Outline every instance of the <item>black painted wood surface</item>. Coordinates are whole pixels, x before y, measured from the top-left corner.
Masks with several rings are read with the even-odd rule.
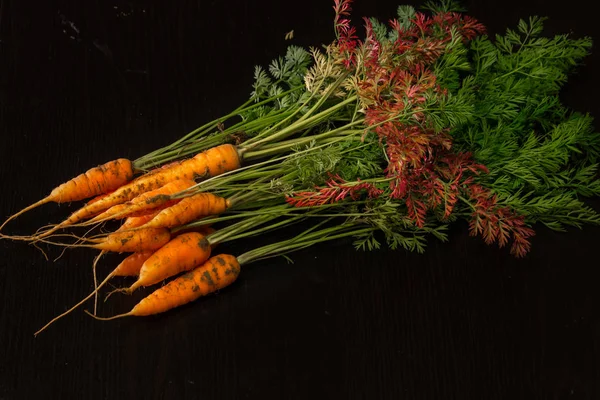
[[[237,283],[222,292],[160,316],[99,323],[78,310],[35,339],[33,333],[52,317],[68,308],[92,289],[91,263],[95,253],[83,249],[67,251],[58,261],[59,251],[51,249],[48,262],[32,245],[0,240],[0,399],[62,398],[225,399],[267,398],[282,399],[600,399],[600,296],[598,290],[598,227],[559,233],[539,228],[531,254],[521,261],[468,235],[465,225],[453,226],[450,243],[431,242],[425,255],[395,251],[357,252],[344,240],[293,254],[294,265],[277,258],[246,267]],[[304,46],[324,44],[333,39],[331,1],[286,2],[273,0],[247,1],[62,1],[32,2],[0,0],[0,219],[47,194],[57,184],[90,167],[119,156],[135,158],[167,143],[242,103],[251,91],[253,65],[268,63],[291,43]],[[509,1],[499,2],[465,2],[471,13],[496,34],[532,14],[548,15],[547,32],[588,35],[600,41],[600,23],[589,2]],[[599,118],[600,56],[595,51],[564,91],[566,103]],[[25,215],[6,229],[25,234],[67,215],[69,206],[47,205]],[[356,0],[354,16],[392,17],[398,2]],[[121,296],[101,305],[100,314],[109,315],[130,309],[143,293],[131,297]],[[257,240],[222,247],[238,254],[255,246]],[[99,271],[105,275],[120,258],[113,255],[102,260]],[[294,29],[294,40],[285,41],[285,34]]]

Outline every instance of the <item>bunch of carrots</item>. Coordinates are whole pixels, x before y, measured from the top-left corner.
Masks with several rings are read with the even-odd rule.
[[[600,138],[590,131],[587,118],[567,115],[562,106],[546,100],[557,93],[554,83],[546,88],[539,84],[522,99],[515,94],[536,78],[534,68],[542,62],[564,74],[587,53],[587,41],[561,41],[556,43],[573,61],[560,63],[538,55],[535,63],[518,65],[503,94],[521,104],[493,100],[482,94],[486,84],[509,76],[488,57],[493,53],[498,61],[506,44],[486,44],[485,28],[474,19],[456,12],[452,3],[428,4],[432,16],[401,5],[389,28],[373,19],[365,19],[366,37],[360,41],[349,21],[350,0],[334,0],[336,40],[322,51],[291,46],[285,56],[273,61],[267,71],[257,66],[251,98],[234,111],[187,134],[171,144],[134,160],[118,159],[89,170],[59,186],[46,197],[9,217],[0,227],[1,232],[15,217],[46,203],[87,202],[62,222],[41,228],[31,236],[0,233],[0,238],[65,247],[89,247],[100,251],[93,263],[95,290],[68,311],[51,320],[37,334],[95,296],[93,317],[102,319],[159,314],[230,285],[239,277],[241,266],[269,257],[279,256],[329,240],[352,236],[358,249],[379,248],[381,235],[390,247],[423,251],[427,235],[446,241],[446,225],[460,218],[468,220],[473,234],[503,246],[512,241],[511,252],[519,257],[529,252],[533,223],[541,221],[559,230],[563,224],[600,223],[600,216],[575,198],[575,194],[600,195],[600,185],[591,172],[595,171],[595,155],[600,153]],[[152,292],[129,312],[108,318],[96,317],[98,292],[115,276],[138,277],[130,287],[116,290],[125,293],[171,280]],[[218,244],[260,234],[309,220],[309,228],[279,242],[265,245],[240,255],[213,254]],[[537,160],[536,173],[548,181],[578,181],[543,194],[528,186],[532,180],[514,178],[531,158],[525,155],[546,145],[554,151],[565,147],[565,154],[550,161]],[[106,252],[129,253],[100,284],[96,278],[96,264]],[[510,126],[512,151],[504,151],[488,138],[472,139],[496,126]],[[540,32],[538,19],[518,25],[524,39],[507,36],[525,49]],[[547,122],[542,124],[547,142],[519,138],[545,115]],[[113,220],[123,221],[114,232],[91,234],[96,229]],[[514,171],[490,170],[484,162],[514,166]],[[569,166],[569,157],[586,153],[588,157]],[[515,60],[526,60],[526,49]],[[544,207],[544,201],[561,208]]]

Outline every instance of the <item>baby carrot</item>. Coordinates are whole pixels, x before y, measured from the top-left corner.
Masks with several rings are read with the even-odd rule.
[[[230,205],[229,200],[223,198],[210,193],[200,193],[183,199],[178,203],[165,209],[158,214],[151,220],[142,227],[163,227],[170,228],[182,225],[199,218],[205,216],[220,214],[228,209]]]
[[[131,161],[121,158],[90,169],[87,171],[53,189],[49,195],[43,199],[25,208],[9,217],[0,227],[0,230],[11,220],[28,211],[43,204],[50,202],[62,203],[81,200],[106,193],[114,190],[120,187],[133,178],[133,167]]]
[[[136,252],[131,254],[124,259],[122,261],[116,268],[113,272],[111,276],[138,276],[143,265],[145,261],[149,259],[153,255],[155,251],[151,250],[147,251]]]
[[[130,293],[142,286],[149,286],[158,283],[163,280],[189,270],[203,263],[209,258],[211,251],[211,246],[209,242],[203,234],[196,232],[189,232],[177,236],[159,249],[148,258],[143,264],[139,272],[138,280],[129,288],[126,291]]]
[[[111,194],[91,204],[86,205],[74,213],[64,221],[45,231],[30,238],[39,239],[47,236],[59,229],[72,225],[92,216],[113,206],[128,201],[145,192],[156,189],[172,181],[182,179],[204,179],[214,176],[239,168],[240,164],[240,157],[235,146],[227,144],[214,147],[196,155],[192,158],[173,165],[173,166],[157,172],[139,177],[130,183],[120,187]]]
[[[101,318],[88,313],[95,318],[101,320],[108,320],[128,316],[146,316],[161,313],[195,300],[202,296],[210,294],[231,284],[236,280],[240,272],[240,265],[233,255],[222,254],[210,258],[203,264],[159,288],[139,302],[130,312],[107,318]]]
[[[134,213],[145,212],[161,205],[171,200],[170,195],[180,192],[195,185],[195,181],[188,179],[183,179],[170,182],[159,188],[139,195],[130,201],[125,203],[119,204],[111,207],[102,213],[85,223],[90,224],[116,218],[128,216]]]
[[[168,229],[164,228],[140,228],[121,232],[117,231],[103,238],[91,239],[87,240],[96,244],[86,246],[106,251],[117,252],[135,252],[151,250],[157,250],[170,241],[170,233]]]

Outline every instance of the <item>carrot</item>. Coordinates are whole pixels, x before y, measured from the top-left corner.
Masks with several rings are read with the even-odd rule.
[[[164,228],[140,228],[121,232],[115,232],[103,238],[93,239],[88,239],[88,241],[97,243],[90,245],[81,245],[95,248],[101,250],[116,252],[135,252],[151,250],[156,250],[168,243],[171,235],[168,229]]]
[[[128,217],[122,225],[115,232],[121,232],[133,229],[138,227],[144,224],[153,218],[158,212],[138,217]],[[96,269],[96,265],[98,261],[108,250],[102,250],[99,254],[95,259],[93,264],[93,268],[94,284],[97,288]]]
[[[0,230],[11,220],[28,211],[43,204],[50,202],[62,203],[81,200],[113,191],[132,179],[133,175],[133,166],[130,160],[120,158],[95,167],[60,185],[52,190],[50,195],[12,215],[0,226]]]
[[[156,228],[161,227],[170,228],[182,225],[199,218],[205,216],[220,214],[229,208],[231,204],[229,200],[223,198],[210,193],[200,193],[195,195],[185,198],[175,205],[163,210],[143,226]]]
[[[156,251],[150,250],[148,251],[144,251],[136,252],[131,254],[122,261],[116,268],[113,272],[112,276],[138,276],[143,265],[145,261],[149,259]]]
[[[143,225],[154,218],[160,211],[153,210],[153,211],[143,215],[139,216],[131,216],[127,218],[123,223],[116,231],[123,231],[133,229],[139,227]]]
[[[148,286],[153,285],[182,272],[187,271],[205,262],[210,256],[211,250],[211,246],[209,242],[203,234],[196,232],[192,232],[179,235],[170,241],[158,250],[150,257],[145,261],[140,270],[138,280],[127,289],[125,291],[129,293],[142,286]]]
[[[170,195],[177,193],[189,188],[195,184],[195,180],[185,179],[181,179],[170,182],[159,188],[139,195],[128,202],[116,205],[111,207],[107,210],[86,222],[86,225],[126,216],[133,214],[142,215],[152,209],[165,204],[171,201]],[[175,203],[180,200],[174,200]]]
[[[129,184],[121,186],[110,195],[92,204],[83,207],[71,215],[68,219],[33,237],[37,239],[44,237],[59,229],[76,223],[110,207],[131,200],[142,193],[159,188],[169,182],[180,179],[205,179],[214,176],[239,168],[240,164],[240,157],[235,146],[226,144],[211,148],[191,158],[176,164],[169,168],[152,174],[141,176]]]
[[[201,265],[161,287],[139,302],[130,312],[107,318],[98,317],[86,312],[96,319],[107,320],[129,316],[146,316],[161,313],[195,300],[202,296],[210,294],[231,284],[236,280],[240,272],[240,265],[234,255],[220,254],[211,258]]]
[[[153,218],[159,211],[142,216],[138,217],[128,217],[122,225],[118,228],[116,232],[120,232],[136,228],[144,224]],[[98,289],[98,284],[96,274],[96,267],[98,260],[108,251],[103,249],[95,259],[93,263],[93,273],[94,287]],[[95,304],[94,311],[96,310],[97,299],[95,299],[94,304]]]
[[[86,204],[92,204],[111,194],[115,190],[112,190],[106,193],[100,194],[96,196],[89,200]]]

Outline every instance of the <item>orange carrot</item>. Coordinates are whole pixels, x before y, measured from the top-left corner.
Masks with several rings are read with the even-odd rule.
[[[97,243],[88,246],[101,250],[116,252],[137,252],[151,250],[156,250],[168,243],[170,239],[170,233],[168,229],[164,228],[140,228],[132,230],[113,233],[103,238],[93,239],[88,239],[88,241]]]
[[[115,190],[112,190],[106,193],[100,194],[96,196],[89,200],[86,204],[92,204],[111,194]]]
[[[210,193],[200,193],[183,199],[178,203],[162,211],[142,227],[152,227],[156,228],[161,227],[171,228],[177,226],[183,225],[201,217],[223,213],[229,208],[230,204],[229,200],[223,198]]]
[[[152,209],[171,201],[170,195],[180,192],[195,185],[195,181],[188,179],[183,179],[170,182],[159,188],[148,192],[143,193],[134,198],[130,201],[110,207],[110,208],[87,222],[86,224],[90,224],[121,217],[125,217],[135,213],[141,215]],[[180,201],[176,199],[175,203]]]
[[[10,217],[0,226],[0,230],[11,220],[17,217],[23,213],[43,204],[50,202],[62,203],[81,200],[106,193],[114,190],[120,187],[133,178],[133,167],[131,161],[121,158],[90,169],[87,171],[53,189],[50,195],[14,214]]]
[[[189,270],[203,263],[210,257],[211,249],[210,243],[202,234],[195,232],[191,232],[177,236],[158,250],[149,258],[145,261],[140,270],[138,280],[126,290],[129,293],[142,286],[149,286],[160,282],[168,278]]]
[[[127,218],[123,223],[116,231],[123,231],[128,230],[139,227],[143,225],[154,218],[160,211],[153,211],[146,214],[139,216],[131,216]]]
[[[121,186],[110,195],[92,204],[83,207],[74,213],[65,221],[33,237],[35,239],[42,238],[61,228],[74,224],[112,206],[128,201],[145,192],[159,188],[169,182],[180,179],[205,179],[214,176],[239,168],[240,164],[240,158],[235,147],[229,144],[214,147],[191,158],[176,164],[169,168],[152,174],[141,176],[129,184]]]
[[[138,227],[144,224],[153,218],[159,212],[155,212],[154,214],[151,213],[144,216],[136,217],[128,217],[122,225],[115,232],[121,232],[133,229]],[[103,249],[95,259],[93,263],[93,273],[94,285],[97,289],[96,267],[98,260],[108,251]],[[141,263],[140,266],[141,269]],[[138,270],[139,273],[139,267]]]
[[[130,312],[107,318],[102,318],[89,314],[95,318],[101,320],[108,320],[128,316],[146,316],[161,313],[185,304],[223,288],[234,282],[240,274],[240,265],[235,257],[231,255],[221,254],[211,258],[203,264],[159,288],[138,303]]]
[[[111,276],[138,276],[143,264],[148,259],[156,252],[152,250],[146,251],[136,252],[130,255],[123,260],[116,268],[113,272]]]

